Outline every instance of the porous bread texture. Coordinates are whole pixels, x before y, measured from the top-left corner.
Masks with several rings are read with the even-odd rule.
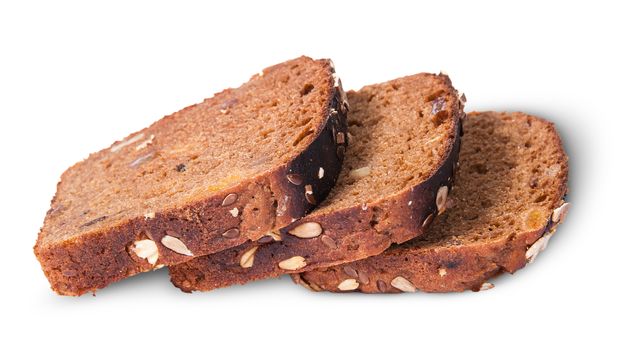
[[[563,221],[568,205],[563,202],[567,189],[568,160],[554,125],[542,119],[521,113],[482,112],[470,114],[464,125],[465,133],[460,154],[460,169],[457,174],[456,185],[448,199],[448,210],[436,220],[426,234],[402,244],[390,248],[382,254],[360,261],[307,272],[294,276],[295,281],[313,290],[344,291],[358,291],[368,293],[412,291],[441,292],[488,289],[492,287],[488,279],[503,271],[511,273],[531,262],[545,246],[557,225]],[[357,278],[361,273],[363,280]]]
[[[216,252],[242,243],[249,239],[258,239],[269,230],[283,226],[304,215],[325,197],[336,181],[346,144],[338,144],[331,136],[333,132],[346,132],[345,114],[348,107],[342,88],[330,60],[313,60],[307,57],[301,57],[266,69],[238,88],[225,90],[208,99],[166,117],[76,164],[63,174],[39,235],[34,250],[53,289],[60,294],[77,295],[92,291],[125,277],[163,265],[172,265],[200,255]],[[322,179],[310,178],[311,189],[290,184],[286,176],[317,173],[319,166],[328,170]]]
[[[237,247],[196,259],[170,268],[171,282],[185,291],[208,290],[320,267],[360,259],[380,253],[394,242],[403,242],[420,234],[437,212],[437,193],[441,190],[447,192],[458,154],[460,130],[460,119],[463,114],[463,106],[447,75],[418,74],[388,82],[364,87],[360,91],[348,93],[351,108],[348,117],[349,134],[338,136],[339,140],[349,140],[349,148],[338,183],[324,203],[312,213],[260,242],[249,242]]]
[[[430,178],[443,163],[449,155],[456,137],[458,119],[462,111],[458,95],[447,76],[424,73],[398,79],[385,83],[367,86],[356,92],[352,91],[348,94],[351,107],[351,117],[348,124],[349,136],[352,140],[349,151],[350,155],[344,164],[339,181],[322,205],[316,209],[315,215],[330,213],[345,208],[353,207],[363,203],[369,205],[387,200]]]

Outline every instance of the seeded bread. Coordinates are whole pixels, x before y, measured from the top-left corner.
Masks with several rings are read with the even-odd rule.
[[[423,291],[430,292],[444,292],[488,289],[494,286],[487,280],[504,271],[512,273],[533,261],[539,252],[544,249],[559,223],[563,221],[569,205],[563,201],[567,190],[568,163],[559,136],[553,124],[539,118],[519,113],[471,113],[464,125],[465,129],[460,157],[461,166],[457,178],[457,182],[447,203],[450,208],[438,218],[426,234],[401,245],[392,247],[380,255],[347,264],[307,272],[293,276],[295,281],[313,290],[342,291],[358,291],[368,293],[386,293]]]
[[[170,267],[171,282],[184,291],[207,290],[341,263],[360,259],[381,253],[394,242],[401,243],[421,234],[438,212],[442,212],[458,155],[460,135],[460,119],[463,115],[463,103],[446,75],[419,74],[371,86],[348,94],[351,107],[348,118],[349,134],[339,133],[335,136],[342,143],[349,140],[350,147],[337,185],[321,207],[311,214],[257,242],[249,242],[237,247]],[[298,178],[289,180],[302,186],[306,181]]]
[[[260,238],[269,231],[284,226],[305,215],[324,199],[337,180],[347,142],[336,139],[337,134],[346,132],[346,113],[348,106],[344,91],[330,61],[302,57],[266,69],[239,88],[225,90],[208,99],[166,117],[76,164],[63,174],[39,235],[34,250],[53,290],[62,295],[78,295],[101,288],[120,279],[165,265],[177,264],[196,256],[212,253]],[[304,180],[300,186],[287,179],[301,176]]]

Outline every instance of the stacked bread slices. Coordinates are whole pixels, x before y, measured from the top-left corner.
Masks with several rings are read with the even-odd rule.
[[[520,113],[471,112],[464,123],[465,129],[460,156],[460,164],[454,189],[447,200],[445,213],[437,218],[424,235],[391,247],[381,254],[366,259],[305,272],[294,276],[294,281],[313,290],[325,290],[338,292],[354,290],[369,293],[414,292],[418,290],[429,292],[441,292],[490,289],[494,286],[488,279],[504,271],[511,273],[534,261],[538,253],[545,249],[558,224],[562,223],[569,206],[565,201],[568,164],[559,137],[553,124],[539,118]]]
[[[138,273],[169,266],[172,283],[184,291],[203,291],[288,274],[297,282],[313,290],[374,292],[479,290],[489,286],[487,279],[503,271],[513,272],[532,260],[544,247],[567,211],[567,158],[553,124],[521,113],[473,113],[466,119],[463,109],[465,97],[457,93],[447,76],[421,73],[345,93],[330,60],[317,60],[302,57],[267,68],[242,86],[228,90],[164,118],[69,168],[62,177],[34,249],[53,290],[62,295],[82,295]]]

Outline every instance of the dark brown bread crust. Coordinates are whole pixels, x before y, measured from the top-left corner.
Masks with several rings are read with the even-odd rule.
[[[172,284],[186,292],[204,291],[281,275],[292,271],[283,269],[278,264],[282,261],[294,257],[303,257],[307,266],[292,270],[298,272],[344,263],[360,259],[381,253],[393,243],[401,243],[419,235],[430,224],[431,218],[437,215],[436,194],[439,188],[443,186],[451,188],[454,170],[457,164],[462,128],[460,121],[464,116],[463,105],[447,76],[439,74],[438,79],[442,79],[450,87],[446,94],[452,94],[457,102],[453,106],[449,116],[455,120],[452,128],[447,151],[432,174],[423,182],[399,194],[368,205],[359,203],[355,206],[331,213],[313,214],[309,217],[298,221],[280,230],[282,241],[263,244],[251,242],[214,254],[197,258],[185,263],[174,266],[169,268]],[[320,238],[308,239],[298,238],[288,232],[307,222],[318,222],[324,231]],[[251,268],[243,268],[239,263],[243,254],[257,247]]]
[[[331,88],[328,99],[330,103],[323,108],[323,117],[307,148],[291,161],[254,178],[246,179],[237,185],[204,200],[188,204],[184,207],[156,213],[154,218],[136,218],[115,227],[105,227],[89,235],[51,245],[42,245],[40,237],[33,249],[53,290],[62,295],[79,295],[94,291],[124,278],[165,265],[174,265],[188,260],[195,256],[213,253],[241,244],[248,240],[257,240],[270,230],[284,226],[305,215],[324,199],[336,182],[344,155],[346,144],[337,143],[332,134],[347,131],[346,116],[348,107],[346,97],[330,60],[318,60],[320,64],[332,72]],[[135,241],[153,240],[158,250],[158,258],[155,265],[135,254]],[[193,255],[180,254],[166,247],[161,241],[165,235],[171,235],[183,242]],[[301,175],[306,179],[302,186],[294,185],[287,177],[291,174]],[[238,197],[230,207],[221,205],[230,193]],[[53,199],[47,217],[52,216],[58,209]],[[325,169],[323,178],[317,179],[319,166]],[[224,233],[232,229],[238,229],[238,233],[225,237]],[[236,217],[231,217],[229,211],[233,208],[239,208]],[[307,194],[305,184],[312,185],[312,194]]]
[[[548,241],[565,216],[565,205],[564,198],[567,191],[567,171],[554,191],[557,191],[556,200],[549,205],[554,209],[546,220],[546,224],[541,229],[524,232],[516,232],[491,241],[449,246],[414,247],[412,240],[409,248],[393,247],[380,255],[346,264],[306,272],[292,275],[293,281],[311,290],[320,291],[343,292],[349,285],[356,286],[352,281],[345,286],[342,282],[351,279],[356,279],[360,273],[366,276],[365,283],[360,282],[356,288],[350,290],[366,293],[398,293],[402,291],[412,292],[418,290],[428,292],[458,292],[466,290],[477,291],[492,288],[492,284],[486,281],[503,272],[513,273],[532,261],[539,252],[545,248]],[[550,133],[546,143],[557,147],[561,150],[559,162],[567,163],[567,157],[561,146],[559,135],[552,124],[541,119],[520,114],[512,114],[513,117],[533,118],[546,125]],[[469,113],[470,119],[480,113]],[[391,282],[398,278],[398,282]]]

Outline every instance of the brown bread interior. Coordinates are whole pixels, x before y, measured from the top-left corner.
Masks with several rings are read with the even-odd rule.
[[[486,113],[479,115],[473,113],[465,124],[465,134],[460,155],[460,168],[451,197],[450,208],[436,220],[428,233],[401,246],[427,249],[471,244],[491,240],[518,232],[523,232],[540,228],[546,224],[546,220],[563,195],[564,178],[567,173],[567,163],[564,158],[559,139],[555,139],[554,126],[542,120],[520,114]]]
[[[50,211],[39,239],[39,245],[70,240],[96,230],[102,226],[113,226],[132,218],[141,217],[151,212],[180,207],[230,187],[242,180],[253,177],[292,159],[313,140],[316,126],[323,121],[323,106],[327,104],[332,78],[328,69],[324,69],[325,61],[316,61],[303,57],[283,65],[273,66],[237,89],[228,89],[203,102],[181,110],[89,157],[71,168],[63,175]]]
[[[434,77],[429,74],[418,74],[384,83],[368,86],[357,92],[352,91],[347,94],[351,107],[348,119],[348,126],[350,142],[348,149],[348,157],[345,161],[336,187],[332,190],[331,194],[315,212],[316,214],[331,212],[363,203],[367,204],[381,200],[413,186],[427,179],[447,155],[446,149],[451,145],[455,120],[449,116],[453,107],[458,101],[458,97],[446,90],[452,88],[443,82],[444,77]],[[355,170],[368,168],[368,172],[364,172]]]
[[[558,134],[553,124],[539,118],[519,113],[482,112],[469,114],[465,123],[460,158],[460,165],[454,187],[447,201],[447,209],[443,215],[437,217],[427,233],[402,244],[392,246],[382,254],[350,263],[307,272],[294,276],[294,280],[314,290],[343,291],[358,291],[370,293],[412,291],[444,292],[486,288],[493,286],[485,283],[489,278],[503,271],[513,272],[522,267],[533,258],[530,247],[548,232],[552,233],[563,218],[555,216],[556,208],[563,208],[563,198],[567,190],[568,162]],[[354,278],[360,274],[366,277],[359,284]]]

